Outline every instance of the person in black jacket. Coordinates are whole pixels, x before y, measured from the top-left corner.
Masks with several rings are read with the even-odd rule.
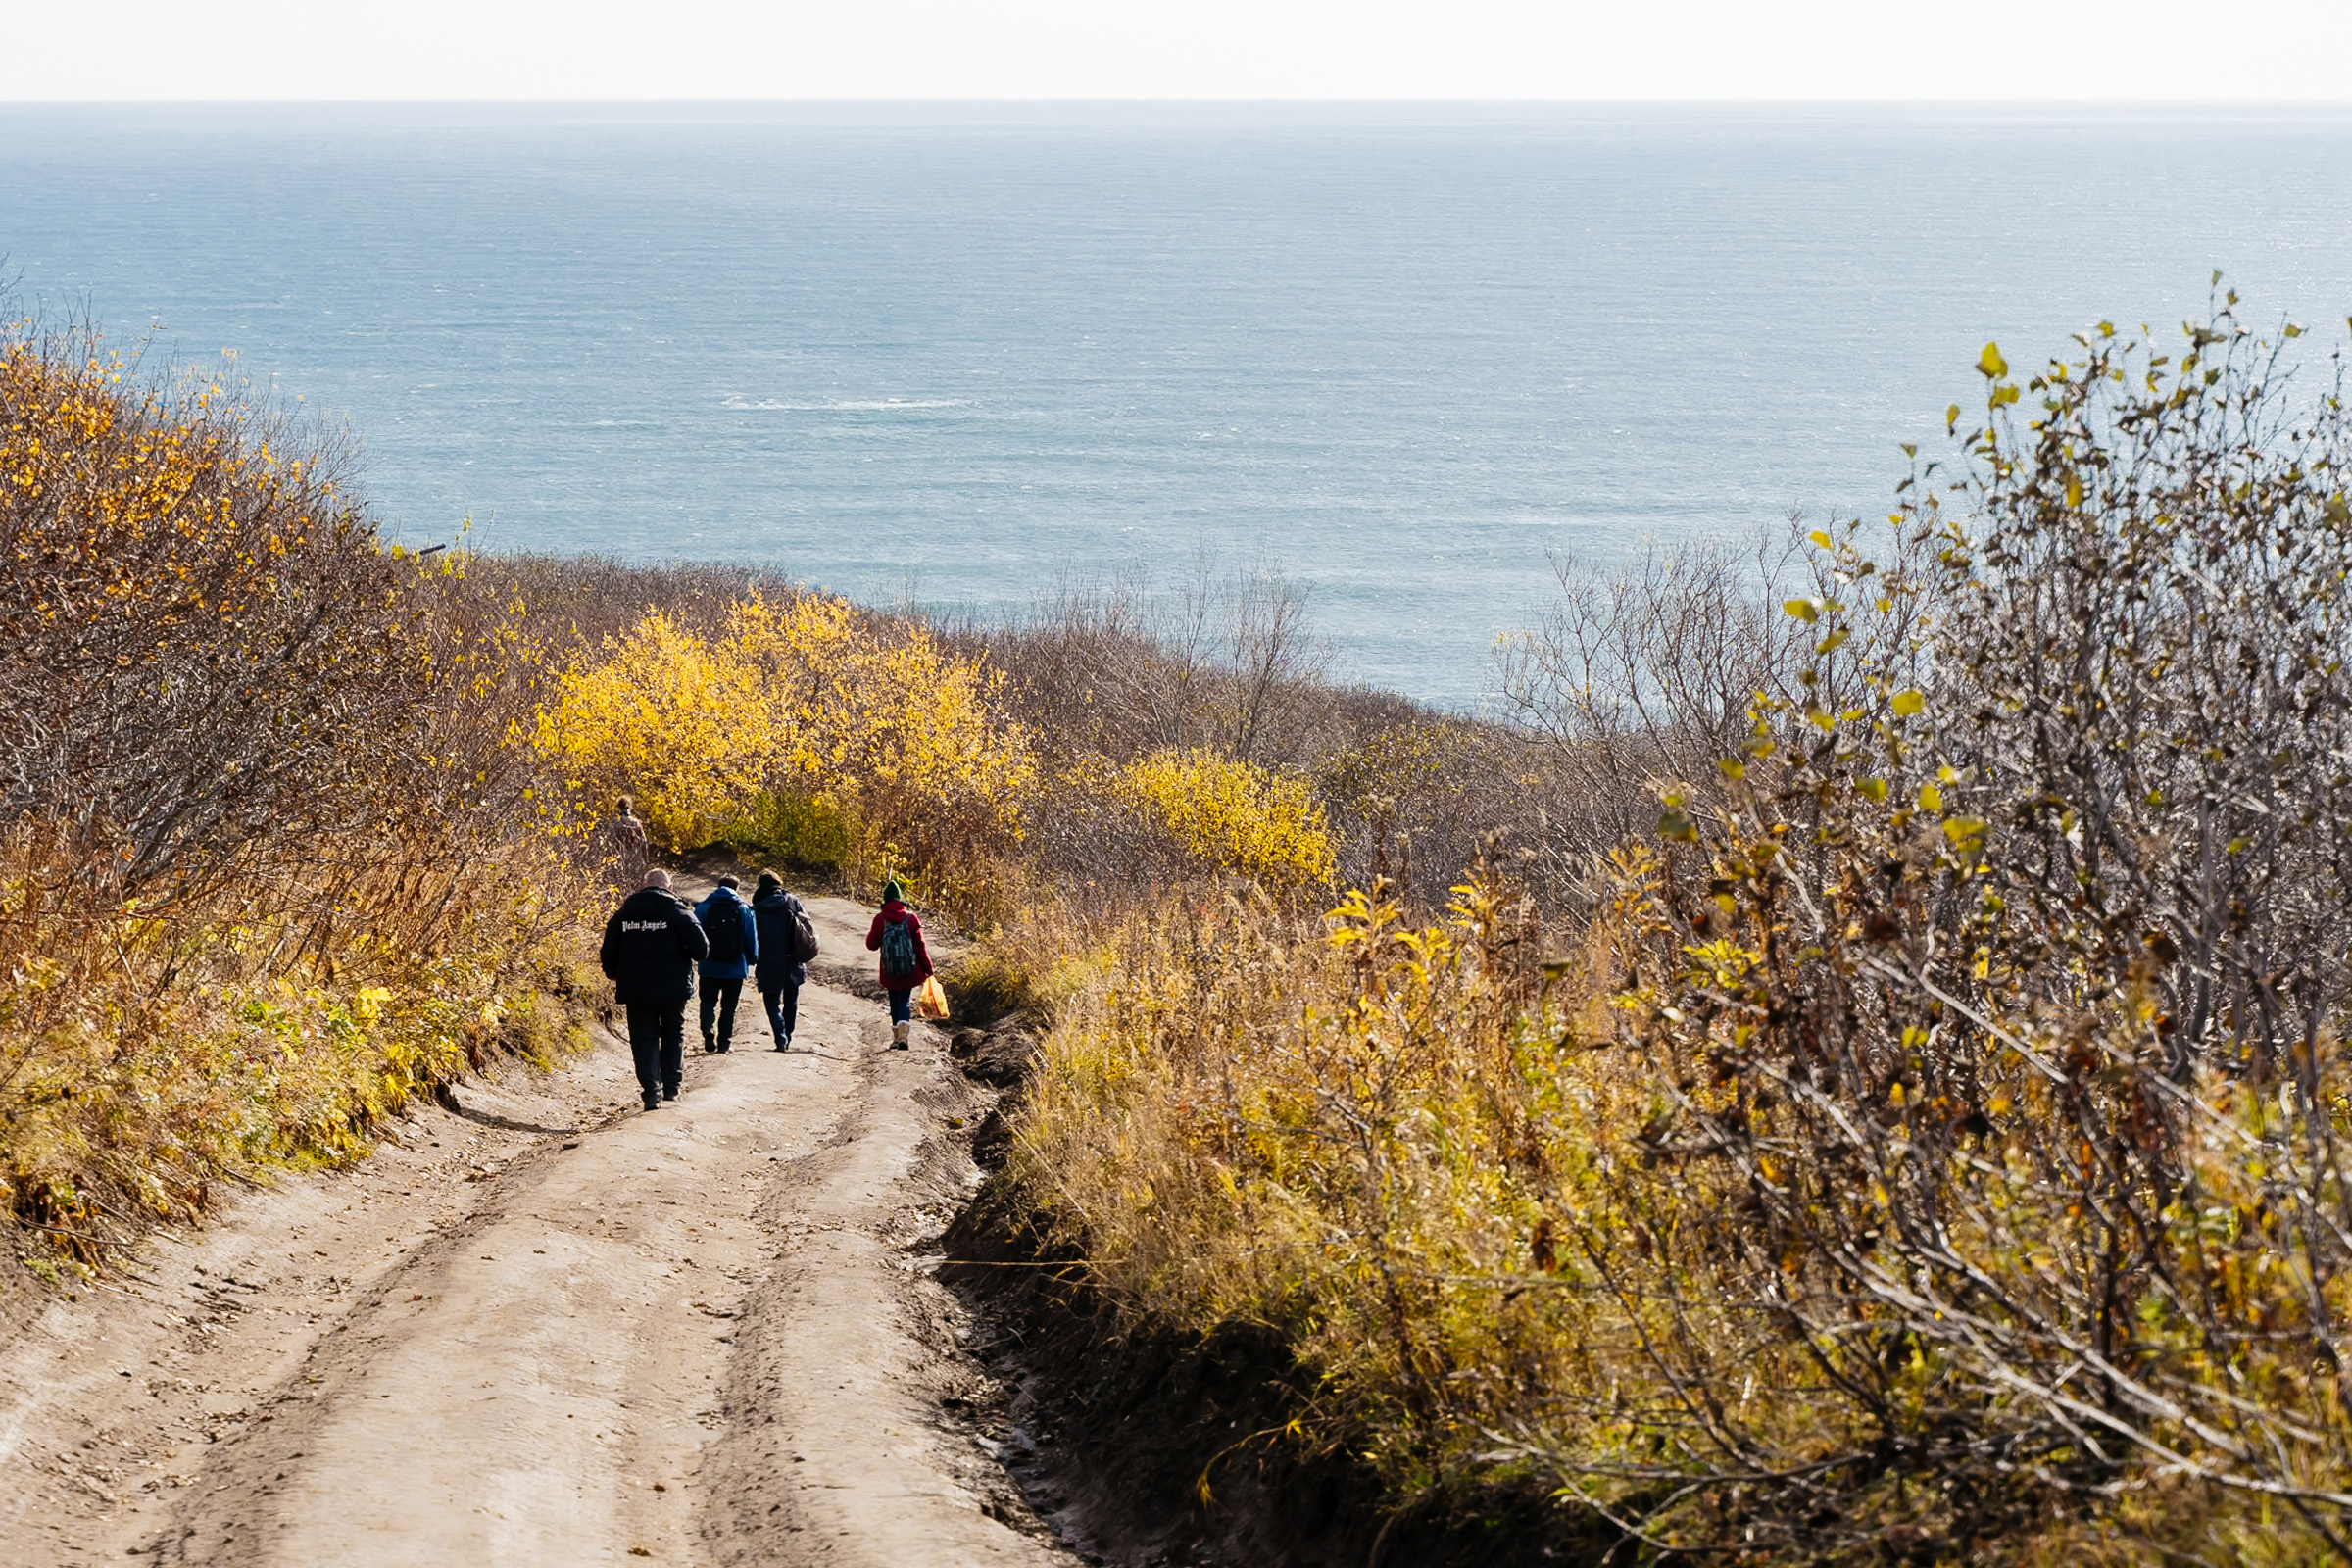
[[[608,921],[600,954],[603,972],[615,983],[617,1001],[625,1007],[632,1054],[647,1110],[677,1097],[683,1069],[683,1028],[686,1004],[694,994],[694,964],[708,954],[710,944],[690,906],[671,891],[669,874],[658,868],[645,872],[644,883]]]
[[[776,1052],[789,1051],[797,1024],[798,990],[806,981],[805,954],[812,956],[815,947],[812,928],[804,943],[800,930],[807,917],[800,901],[784,889],[779,878],[771,871],[760,872],[751,907],[756,921],[759,946],[757,964],[758,987],[769,1022]]]

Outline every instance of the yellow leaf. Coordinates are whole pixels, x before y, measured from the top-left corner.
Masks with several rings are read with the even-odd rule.
[[[1995,343],[1987,342],[1978,364],[1979,370],[1988,378],[1996,379],[2009,374],[2009,368],[2000,353]]]
[[[1919,714],[1925,708],[1924,694],[1916,689],[1906,688],[1895,693],[1891,704],[1893,711],[1899,716],[1911,716]]]

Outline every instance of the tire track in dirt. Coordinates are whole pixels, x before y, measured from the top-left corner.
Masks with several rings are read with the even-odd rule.
[[[958,1126],[985,1110],[984,1094],[955,1071],[929,1029],[911,1052],[892,1053],[878,1006],[814,985],[803,992],[800,1052],[770,1052],[754,1004],[739,1018],[734,1053],[690,1059],[687,1094],[660,1111],[620,1114],[568,1139],[513,1130],[553,1123],[549,1105],[511,1098],[461,1125],[507,1154],[460,1202],[377,1169],[367,1223],[392,1232],[364,1276],[318,1295],[299,1275],[246,1286],[220,1341],[182,1349],[188,1373],[240,1367],[249,1396],[200,1449],[174,1448],[171,1477],[128,1506],[83,1506],[61,1523],[29,1495],[0,1525],[0,1561],[59,1564],[136,1554],[192,1568],[612,1563],[1039,1564],[1068,1561],[957,1410],[988,1409],[995,1394],[958,1347],[959,1309],[908,1245],[938,1235],[974,1181]],[[16,1404],[0,1410],[0,1444],[64,1455],[73,1430],[135,1431],[152,1392],[99,1364],[139,1355],[162,1368],[172,1313],[139,1326],[146,1299],[49,1310],[19,1339],[19,1355],[50,1337],[69,1375],[20,1381]],[[830,956],[862,943],[862,911],[813,900]],[[609,1040],[590,1062],[599,1110],[625,1080],[625,1050]],[[334,1208],[335,1181],[330,1178],[283,1200],[310,1225]],[[233,1210],[211,1237],[209,1256],[286,1240],[242,1232]],[[259,1312],[273,1315],[275,1340],[253,1344]]]
[[[871,1086],[855,1123],[827,1149],[797,1163],[772,1201],[786,1250],[754,1292],[730,1397],[758,1417],[733,1431],[714,1456],[704,1533],[717,1564],[820,1563],[847,1568],[923,1563],[952,1568],[1069,1562],[995,1457],[998,1444],[971,1415],[1001,1407],[1001,1394],[962,1351],[966,1309],[932,1278],[940,1236],[974,1185],[966,1150],[938,1129],[972,1122],[986,1105],[970,1084],[936,1061],[876,1051],[860,1064]]]

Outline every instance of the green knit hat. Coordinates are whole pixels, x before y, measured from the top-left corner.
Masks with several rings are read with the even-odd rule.
[[[885,903],[904,900],[904,894],[901,883],[894,877],[888,881],[883,892],[883,899]]]

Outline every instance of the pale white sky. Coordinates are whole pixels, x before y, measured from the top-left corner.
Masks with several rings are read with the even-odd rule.
[[[230,0],[0,1],[0,99],[1866,99],[2315,102],[2352,99],[2352,0]]]

